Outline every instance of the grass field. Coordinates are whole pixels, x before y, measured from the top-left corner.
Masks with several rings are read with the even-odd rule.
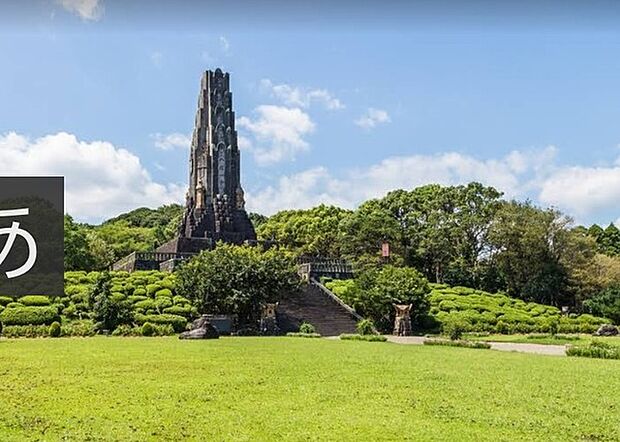
[[[276,338],[225,338],[215,341],[180,341],[174,338],[93,338],[0,340],[0,440],[207,440],[494,440],[620,440],[620,361],[566,358],[452,348],[316,339]]]

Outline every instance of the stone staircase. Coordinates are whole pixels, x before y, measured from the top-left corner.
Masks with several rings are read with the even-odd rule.
[[[277,310],[277,319],[281,332],[296,332],[302,322],[308,322],[315,326],[317,332],[324,336],[335,336],[345,333],[356,333],[356,323],[363,318],[358,315],[331,292],[313,278],[297,292],[287,295],[279,304]]]

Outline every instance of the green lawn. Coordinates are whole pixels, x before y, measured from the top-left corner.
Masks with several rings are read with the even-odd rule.
[[[465,334],[464,339],[481,341],[498,342],[528,343],[533,344],[556,345],[573,344],[578,345],[586,344],[594,340],[602,341],[614,345],[620,346],[620,337],[597,337],[589,334],[573,335],[559,335],[555,336],[547,335],[546,336],[518,334],[509,335],[495,334],[484,336],[480,336],[473,334]]]
[[[0,340],[0,440],[190,440],[459,440],[598,440],[620,440],[620,361],[552,357],[481,350],[315,339],[283,338],[225,338],[215,341],[181,341],[175,338],[98,338]]]

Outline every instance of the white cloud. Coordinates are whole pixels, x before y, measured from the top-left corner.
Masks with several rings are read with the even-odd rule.
[[[337,98],[332,95],[327,89],[308,89],[286,84],[274,84],[270,79],[263,79],[260,83],[260,87],[288,106],[307,108],[313,103],[319,103],[331,110],[337,110],[345,108],[344,104]]]
[[[230,50],[230,44],[228,40],[223,36],[220,36],[219,39],[220,48],[224,54],[228,55]]]
[[[103,17],[104,9],[103,0],[57,0],[57,3],[61,5],[67,11],[79,16],[84,20],[97,21]]]
[[[262,105],[255,108],[256,119],[242,117],[238,119],[238,126],[246,130],[254,139],[250,142],[244,141],[244,148],[252,153],[257,163],[263,165],[276,163],[288,159],[294,159],[297,153],[309,150],[309,145],[303,137],[314,131],[315,125],[307,114],[300,109],[271,105]]]
[[[248,192],[248,208],[267,214],[289,208],[307,208],[322,203],[335,204],[352,209],[365,200],[383,196],[389,191],[401,188],[409,189],[430,183],[450,185],[467,183],[471,181],[478,181],[504,191],[507,197],[523,197],[530,181],[535,179],[535,165],[532,159],[542,157],[551,159],[548,148],[536,153],[541,155],[531,155],[531,159],[526,158],[529,153],[516,151],[500,159],[481,160],[470,156],[452,152],[435,155],[419,155],[391,157],[365,168],[352,169],[336,175],[322,167],[310,169],[293,175],[281,177],[276,185],[253,192]]]
[[[380,124],[383,124],[391,122],[391,119],[387,111],[380,109],[372,108],[368,108],[366,112],[356,120],[355,119],[355,124],[365,129],[371,129],[375,127]]]
[[[164,134],[157,133],[149,135],[154,141],[154,145],[158,148],[162,150],[172,150],[178,148],[185,149],[189,149],[191,142],[191,138],[185,134],[179,133]]]
[[[0,136],[0,175],[26,176],[61,175],[65,176],[65,201],[66,211],[78,219],[94,222],[114,216],[122,212],[145,206],[155,207],[164,204],[182,201],[185,185],[161,184],[154,181],[137,156],[108,142],[100,141],[87,142],[78,140],[75,135],[62,132],[32,140],[25,136],[11,132]]]
[[[576,166],[558,169],[552,173],[542,182],[539,198],[541,202],[554,205],[578,215],[583,216],[605,209],[613,209],[620,210],[620,164],[608,167],[588,167]]]

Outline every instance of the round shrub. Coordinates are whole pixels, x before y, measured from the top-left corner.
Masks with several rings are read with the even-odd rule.
[[[12,302],[8,304],[7,303],[6,308],[11,308],[24,307],[24,305],[22,303],[18,302]]]
[[[5,296],[0,296],[0,304],[1,306],[5,306],[14,301],[15,300],[11,297]]]
[[[154,332],[154,328],[152,324],[148,322],[146,322],[142,325],[141,332],[143,336],[153,336]]]
[[[173,295],[171,290],[167,288],[163,288],[165,289],[158,290],[156,293],[156,297],[172,297],[172,295]]]
[[[162,312],[166,313],[178,315],[186,317],[190,317],[194,313],[193,309],[194,308],[189,305],[173,305],[175,306],[164,308]]]
[[[171,314],[152,314],[148,315],[136,314],[135,317],[135,321],[140,325],[149,322],[155,325],[160,324],[168,324],[172,326],[175,332],[180,332],[184,331],[187,325],[187,319],[182,316]]]
[[[367,319],[363,319],[358,322],[356,326],[356,330],[359,335],[371,335],[375,334],[374,329],[374,324],[372,320]]]
[[[49,325],[55,321],[60,321],[56,307],[39,307],[25,306],[20,307],[6,308],[0,315],[0,322],[2,322],[6,325]]]
[[[455,341],[461,339],[463,334],[468,328],[468,324],[464,320],[457,318],[451,318],[442,324],[442,333],[446,336]]]
[[[133,292],[133,296],[145,296],[147,293],[146,289],[142,287],[137,287]]]
[[[49,336],[52,337],[60,337],[61,333],[61,326],[59,322],[55,321],[50,325],[49,330]]]
[[[300,325],[299,330],[300,333],[307,333],[309,334],[316,333],[316,329],[315,328],[312,324],[305,322]]]
[[[146,287],[147,294],[150,296],[154,295],[155,293],[161,289],[161,286],[158,284],[148,284]]]
[[[149,299],[148,297],[140,295],[132,295],[127,298],[129,302],[135,303]]]

